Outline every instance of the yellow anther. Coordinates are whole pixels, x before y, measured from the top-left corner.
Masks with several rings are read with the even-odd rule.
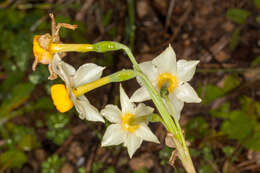
[[[130,113],[125,113],[127,114],[122,115],[122,128],[128,132],[132,132],[136,131],[139,127],[138,123],[137,125],[132,125],[131,122],[132,122],[135,115]]]
[[[70,98],[69,93],[65,85],[61,84],[56,84],[52,86],[51,87],[51,95],[53,102],[56,107],[58,111],[63,112],[69,111],[73,106],[73,103],[71,99]]]
[[[171,75],[171,74],[167,72],[165,73],[160,74],[157,81],[157,85],[160,91],[161,87],[166,85],[168,87],[168,91],[171,92],[177,87],[178,83],[176,76]]]

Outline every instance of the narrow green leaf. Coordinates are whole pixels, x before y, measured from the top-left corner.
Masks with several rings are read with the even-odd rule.
[[[226,14],[226,17],[230,20],[238,24],[244,24],[248,16],[250,16],[251,13],[248,11],[243,9],[235,8],[229,8]]]
[[[237,28],[236,28],[233,33],[230,41],[229,46],[230,50],[233,50],[231,51],[235,50],[235,49],[237,46],[239,42],[240,38],[240,30]]]

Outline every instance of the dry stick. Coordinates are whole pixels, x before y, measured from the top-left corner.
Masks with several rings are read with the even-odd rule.
[[[167,45],[175,40],[181,29],[181,28],[187,20],[189,16],[192,11],[192,3],[190,0],[190,3],[187,9],[186,10],[186,11],[180,19],[179,22],[178,26],[171,37],[168,43],[167,44]]]
[[[168,11],[165,25],[164,32],[166,32],[169,26],[171,19],[174,6],[175,2],[175,0],[171,0],[171,2],[170,2]]]
[[[76,16],[76,20],[80,20],[79,21],[83,20],[84,17],[86,12],[87,12],[88,9],[94,1],[95,0],[86,0],[83,6],[77,14]]]

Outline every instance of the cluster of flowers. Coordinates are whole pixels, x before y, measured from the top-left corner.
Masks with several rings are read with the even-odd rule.
[[[159,143],[158,139],[148,127],[148,121],[146,117],[152,114],[154,109],[142,103],[139,103],[136,107],[135,102],[141,102],[151,99],[150,95],[137,76],[137,80],[141,87],[129,98],[120,84],[120,96],[121,110],[115,105],[108,104],[100,112],[89,102],[84,93],[78,94],[81,87],[86,86],[90,84],[97,83],[101,86],[110,82],[108,77],[101,78],[102,73],[105,68],[92,63],[87,63],[81,66],[77,70],[72,66],[62,60],[63,54],[48,50],[50,49],[50,43],[47,50],[40,44],[42,36],[35,36],[34,43],[34,48],[35,62],[33,68],[35,69],[37,63],[49,64],[49,69],[51,74],[50,79],[61,78],[65,84],[56,84],[51,87],[51,96],[54,104],[59,112],[65,112],[69,110],[74,106],[79,114],[79,118],[91,121],[99,121],[104,123],[104,117],[111,122],[104,134],[102,141],[102,146],[108,146],[122,144],[127,148],[130,157],[132,157],[136,150],[140,147],[143,140]],[[139,65],[142,71],[149,79],[160,94],[161,89],[166,87],[171,105],[178,120],[185,101],[186,103],[199,103],[201,100],[192,87],[188,83],[194,75],[196,67],[199,61],[192,61],[180,60],[176,62],[176,56],[170,45],[169,47],[158,56],[151,61],[140,63]],[[55,43],[52,36],[49,35],[50,41]],[[57,34],[57,30],[53,33]]]

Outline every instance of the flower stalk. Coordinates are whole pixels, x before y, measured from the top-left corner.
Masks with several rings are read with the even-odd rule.
[[[188,173],[196,173],[193,163],[190,156],[189,151],[186,144],[185,139],[178,121],[175,114],[173,110],[168,111],[167,106],[171,108],[168,97],[166,97],[167,107],[164,103],[160,95],[156,90],[148,78],[142,71],[134,57],[130,49],[126,46],[120,43],[115,42],[105,41],[106,42],[101,42],[94,44],[94,51],[99,52],[104,52],[118,50],[122,50],[126,53],[133,65],[133,67],[136,72],[137,76],[138,76],[149,93],[154,103],[161,115],[164,123],[163,123],[168,131],[173,134],[173,141],[175,142],[179,157],[185,169]],[[170,114],[172,114],[174,118],[174,120],[172,119]]]
[[[97,80],[78,87],[73,88],[72,91],[75,96],[78,97],[90,91],[107,84],[109,83],[116,82],[120,82],[132,79],[132,78],[136,77],[136,73],[132,70],[122,70],[115,73],[105,77],[101,78]]]

